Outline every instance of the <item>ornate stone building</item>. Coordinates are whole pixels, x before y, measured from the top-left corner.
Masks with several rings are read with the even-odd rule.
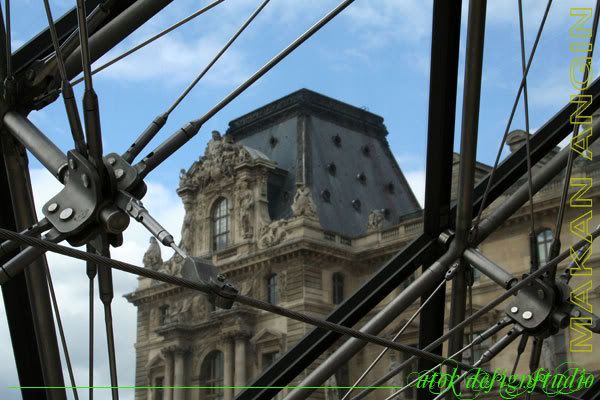
[[[215,131],[204,153],[188,170],[181,170],[178,192],[185,207],[181,246],[190,254],[211,259],[241,293],[314,315],[325,316],[388,259],[421,232],[421,209],[390,151],[382,118],[366,111],[307,90],[300,90],[232,121],[224,137]],[[136,352],[136,386],[242,386],[248,383],[312,328],[296,321],[237,305],[229,310],[214,309],[203,295],[140,277],[138,290],[126,296],[138,309]],[[481,246],[482,253],[519,276],[529,269],[528,214],[523,208]],[[552,235],[553,217],[557,209],[560,184],[558,180],[535,196],[539,256],[544,259]],[[187,400],[232,399],[237,391],[230,389],[137,389],[136,400]],[[555,348],[545,351],[544,362],[547,366],[571,359],[592,371],[600,368],[590,355],[568,353],[568,333],[547,342]],[[352,384],[381,349],[369,345],[326,383],[342,386]],[[153,238],[143,260],[145,267],[178,275],[182,260],[175,256],[163,261],[158,243]],[[473,291],[473,308],[478,309],[502,291],[486,277],[477,276]],[[403,360],[405,356],[390,350],[364,382],[370,382]],[[599,178],[600,168],[596,162],[577,163],[575,174]],[[416,303],[381,335],[391,338],[417,308]],[[504,311],[500,307],[475,324],[475,332],[481,331],[500,318]],[[400,337],[405,344],[417,343],[418,319]],[[511,349],[492,363],[492,367],[512,365]],[[522,145],[524,132],[516,131],[509,140],[512,151]],[[310,399],[337,399],[340,393],[317,392]],[[468,357],[480,355],[495,338],[476,347]],[[567,231],[562,234],[564,247],[575,241]],[[490,167],[478,164],[477,178],[484,176]],[[390,391],[381,389],[369,398],[385,398]],[[599,305],[597,283],[592,292],[592,304]],[[597,201],[600,191],[596,187],[587,194]],[[400,385],[406,377],[400,374],[391,384]],[[599,258],[593,256],[589,265],[597,268]],[[413,398],[415,394],[407,390],[403,398]],[[526,360],[519,367],[525,373]]]

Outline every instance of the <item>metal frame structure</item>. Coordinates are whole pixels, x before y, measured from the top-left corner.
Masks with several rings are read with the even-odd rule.
[[[457,204],[451,207],[450,190],[454,139],[461,18],[461,1],[434,0],[433,7],[424,232],[397,254],[324,320],[243,296],[207,261],[188,255],[176,245],[172,237],[140,203],[147,189],[143,178],[201,130],[202,125],[354,2],[345,0],[198,119],[182,127],[135,165],[133,161],[164,125],[173,110],[270,1],[264,0],[167,111],[157,116],[123,154],[103,154],[97,95],[94,91],[91,64],[171,2],[167,0],[77,0],[77,7],[53,22],[48,0],[44,0],[50,26],[15,53],[10,50],[10,0],[5,3],[6,24],[0,30],[0,69],[4,96],[0,102],[1,136],[0,184],[10,189],[2,192],[3,209],[0,215],[1,261],[0,280],[21,386],[64,387],[58,337],[68,355],[44,251],[51,251],[86,260],[90,287],[90,325],[92,321],[94,279],[98,279],[100,298],[104,306],[113,400],[118,399],[111,307],[113,268],[201,291],[220,307],[229,308],[235,301],[316,326],[236,398],[240,400],[270,399],[308,368],[343,335],[351,337],[301,381],[303,386],[318,386],[368,342],[417,356],[420,370],[432,370],[451,358],[463,371],[482,364],[518,338],[532,336],[538,343],[564,325],[573,307],[554,297],[568,286],[568,280],[555,280],[552,270],[569,255],[556,244],[552,260],[543,266],[532,265],[531,275],[518,280],[475,248],[574,159],[570,149],[563,150],[532,175],[531,168],[571,133],[570,116],[577,110],[574,103],[568,104],[527,140],[527,145],[512,153],[476,186],[474,179],[486,11],[486,0],[469,2],[461,134],[461,155]],[[131,218],[144,225],[163,245],[169,246],[184,259],[182,279],[110,259],[109,246],[119,246]],[[27,113],[55,101],[62,94],[75,147],[65,154],[25,117]],[[32,153],[65,187],[44,206],[41,221],[35,216],[25,149]],[[469,264],[507,290],[504,295],[469,317],[465,317]],[[417,300],[421,299],[418,348],[375,336]],[[469,322],[513,296],[515,309],[526,303],[533,311],[531,316],[508,311],[505,318],[465,347],[462,333]],[[513,327],[473,365],[461,361],[460,354],[475,343],[507,326]],[[359,330],[351,328],[421,267],[423,272]],[[527,174],[527,182],[483,219],[476,215]],[[109,63],[115,62],[224,1],[217,0]],[[446,282],[452,281],[453,292],[449,331],[443,334]],[[39,390],[22,395],[39,399],[66,399],[65,389]],[[592,98],[587,112],[600,111],[600,79],[584,92]],[[527,65],[522,47],[523,75],[514,108],[522,92],[527,93],[526,77],[539,39],[539,33]],[[85,85],[82,124],[71,86],[82,81]],[[306,399],[312,390],[299,388],[288,393],[286,400]],[[594,332],[600,333],[600,319],[582,309],[576,310],[594,320]],[[93,381],[93,338],[90,334],[90,387]],[[594,385],[582,398],[600,397],[600,387]],[[86,245],[87,253],[56,244],[65,240],[76,247]],[[600,127],[596,122],[588,143],[598,138]],[[442,343],[449,338],[449,357],[442,356]],[[425,391],[419,391],[418,400],[436,397]],[[73,377],[68,356],[66,361],[72,383]],[[598,23],[598,9],[594,19],[594,34]],[[83,79],[70,81],[82,71]],[[586,250],[584,240],[575,247]]]

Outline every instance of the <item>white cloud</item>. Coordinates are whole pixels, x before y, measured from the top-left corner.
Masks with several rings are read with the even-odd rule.
[[[88,312],[88,279],[86,275],[84,262],[48,252],[47,257],[52,274],[57,297],[78,385],[87,385],[88,367],[88,346],[87,342]],[[120,385],[134,385],[135,361],[136,308],[124,299],[123,295],[134,290],[137,285],[136,276],[118,271],[113,271],[115,297],[112,305],[114,323],[119,380]],[[158,221],[178,239],[180,226],[183,217],[183,206],[173,189],[160,184],[149,182],[147,195],[144,202],[145,206]],[[138,222],[132,221],[124,236],[124,246],[110,250],[113,258],[139,265],[148,244],[149,233]],[[97,298],[97,284],[96,287],[95,330],[95,385],[109,385],[110,381],[108,372],[103,310],[101,303]],[[45,170],[33,169],[31,174],[38,215],[40,207],[60,189],[59,183]],[[5,387],[18,384],[10,346],[0,346],[0,357],[11,362],[5,362],[0,365],[0,398],[15,398],[15,392]],[[7,329],[5,315],[0,312],[0,342],[7,344],[10,340]],[[133,399],[133,390],[123,390],[121,394],[123,399]],[[95,398],[106,398],[109,392],[98,391]],[[87,399],[87,390],[82,390],[78,393],[81,399]],[[171,255],[170,249],[163,249],[163,258]],[[65,369],[65,381],[68,386],[68,376]]]
[[[107,78],[132,82],[149,81],[157,83],[177,84],[190,82],[207,64],[222,46],[224,42],[215,37],[207,36],[192,40],[186,40],[180,37],[165,37],[149,46],[109,67],[97,75]],[[207,74],[203,81],[213,85],[229,85],[241,81],[249,74],[245,67],[247,63],[242,52],[231,48],[222,59]],[[123,51],[120,46],[120,51],[112,51],[96,62],[94,66],[99,66]]]
[[[425,184],[426,179],[426,175],[425,170],[416,170],[412,171],[404,172],[405,177],[407,180],[415,196],[419,202],[422,207],[424,206]]]

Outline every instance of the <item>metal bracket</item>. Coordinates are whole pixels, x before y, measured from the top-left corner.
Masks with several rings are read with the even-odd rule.
[[[105,162],[110,175],[115,179],[117,189],[131,193],[135,198],[140,199],[146,194],[147,187],[139,175],[137,169],[133,167],[120,155],[116,153],[110,153],[104,157]]]
[[[534,330],[541,327],[551,314],[553,310],[555,295],[554,290],[549,286],[540,280],[536,280],[529,285],[519,291],[513,303],[508,306],[506,312],[508,316],[521,326],[528,330]]]
[[[218,273],[217,269],[213,264],[203,258],[187,256],[184,261],[181,273],[183,278],[208,284],[213,291],[213,295],[209,295],[209,301],[217,307],[225,309],[230,309],[233,305],[236,296],[239,292],[234,286],[227,282],[225,276]]]
[[[101,199],[100,179],[95,169],[84,156],[75,151],[68,151],[68,168],[63,189],[43,206],[42,211],[44,215],[58,232],[71,236],[82,231],[94,218],[98,210]]]

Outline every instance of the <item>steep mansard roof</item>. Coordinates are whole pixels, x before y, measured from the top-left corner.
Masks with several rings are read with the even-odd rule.
[[[355,237],[366,233],[369,214],[372,210],[385,210],[384,228],[398,223],[403,217],[422,210],[391,152],[386,137],[388,132],[380,116],[309,90],[301,89],[230,122],[227,135],[234,142],[256,150],[288,172],[283,184],[269,193],[269,210],[272,220],[290,217],[293,198],[297,185],[305,185],[310,188],[322,228],[351,237]]]

